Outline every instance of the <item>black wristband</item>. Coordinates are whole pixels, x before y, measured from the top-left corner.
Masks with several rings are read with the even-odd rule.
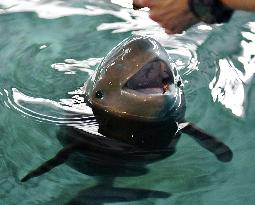
[[[228,22],[230,19],[233,13],[233,10],[229,8],[224,6],[220,1],[221,0],[188,0],[189,6],[190,9],[193,14],[201,20],[205,22],[210,24],[215,23],[219,23]]]

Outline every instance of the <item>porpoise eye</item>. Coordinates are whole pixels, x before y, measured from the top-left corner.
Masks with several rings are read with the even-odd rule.
[[[97,90],[99,91],[96,91],[95,96],[96,98],[101,99],[103,98],[103,92],[101,90]]]

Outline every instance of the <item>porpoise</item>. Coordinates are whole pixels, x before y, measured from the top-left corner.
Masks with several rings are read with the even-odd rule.
[[[196,140],[200,145],[214,154],[221,161],[226,162],[231,161],[233,154],[230,148],[221,141],[212,135],[205,132],[189,122],[185,121],[185,113],[186,105],[183,90],[183,83],[175,68],[171,66],[168,55],[164,48],[153,38],[141,36],[131,36],[120,43],[111,50],[85,84],[84,89],[84,97],[87,104],[92,108],[94,116],[90,118],[97,121],[99,125],[98,134],[72,127],[71,129],[76,134],[69,137],[72,139],[64,139],[64,148],[58,152],[56,156],[28,174],[20,181],[26,181],[31,178],[38,176],[67,161],[69,157],[75,150],[85,154],[96,156],[97,159],[101,157],[104,163],[121,164],[127,164],[134,161],[147,162],[152,162],[169,156],[175,152],[176,145],[182,133],[186,133]]]

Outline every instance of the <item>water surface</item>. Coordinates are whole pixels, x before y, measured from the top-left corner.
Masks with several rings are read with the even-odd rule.
[[[253,157],[255,153],[254,107],[255,95],[254,75],[255,71],[255,14],[237,11],[229,24],[209,26],[203,24],[197,25],[181,35],[166,35],[158,25],[148,19],[146,11],[134,11],[106,1],[47,1],[2,1],[0,3],[0,124],[0,204],[7,205],[62,205],[78,198],[82,200],[77,204],[127,204],[138,205],[200,204],[221,205],[225,203],[233,205],[245,204],[252,205],[255,199],[255,163]],[[221,163],[210,153],[199,146],[188,135],[183,135],[178,145],[176,154],[169,158],[149,165],[150,172],[142,176],[130,177],[119,177],[115,179],[114,187],[130,188],[121,192],[114,190],[93,190],[98,179],[78,172],[67,165],[63,165],[40,177],[25,183],[19,181],[27,172],[53,156],[62,146],[55,136],[61,126],[83,121],[77,113],[89,113],[79,91],[86,80],[110,49],[131,34],[136,34],[150,36],[156,39],[167,49],[173,66],[177,68],[184,81],[187,104],[186,118],[205,130],[217,136],[232,148],[234,157],[231,163]],[[135,195],[135,188],[153,190],[168,193],[169,197],[160,197],[146,196],[138,202],[139,197]],[[81,197],[84,190],[87,195]]]

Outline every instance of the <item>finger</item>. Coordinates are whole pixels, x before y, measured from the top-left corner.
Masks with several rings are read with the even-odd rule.
[[[164,31],[168,34],[181,34],[187,29],[191,26],[189,25],[167,25],[163,26],[162,24],[162,27],[166,30]]]
[[[153,19],[152,20],[160,23],[161,19],[161,16],[154,12],[155,11],[150,11],[149,16],[149,18]]]
[[[166,18],[169,23],[168,19],[171,18],[172,15],[170,14],[164,15],[161,10],[155,7],[156,8],[152,8],[149,13],[149,17],[153,20],[159,23],[163,23],[163,21],[166,21]]]
[[[134,10],[138,10],[144,7],[137,5],[133,3],[133,8]]]
[[[170,34],[168,35],[173,34],[177,34],[177,33],[174,29],[170,30],[171,29],[165,29],[165,33]]]
[[[156,0],[140,0],[139,3],[141,5],[144,7],[148,7],[151,8],[155,6],[157,2],[154,1]]]
[[[144,7],[141,1],[142,0],[133,0],[133,9],[137,10],[143,8]]]
[[[168,34],[181,34],[191,26],[187,25],[184,25],[180,26],[181,25],[177,26],[171,26],[171,29],[168,25],[168,27],[164,27],[163,26],[161,27],[165,28],[165,32]]]
[[[161,26],[166,29],[166,33],[171,34],[181,33],[189,28],[198,22],[197,20],[188,16],[184,18],[170,18],[170,19],[167,23],[167,21],[160,23]]]
[[[182,34],[185,30],[186,29],[178,27],[176,28],[177,27],[174,27],[170,28],[165,28],[165,33],[170,34]]]
[[[169,34],[175,34],[178,32],[176,31],[181,32],[181,29],[179,24],[172,23],[174,22],[170,20],[171,21],[163,21],[158,23],[160,24],[162,28],[164,28],[166,33]]]

